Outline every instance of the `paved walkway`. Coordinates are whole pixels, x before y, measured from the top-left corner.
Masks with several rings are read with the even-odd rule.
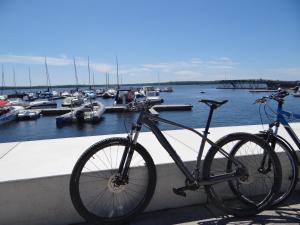
[[[222,212],[216,209],[211,205],[202,205],[186,207],[182,208],[165,210],[154,212],[149,213],[145,213],[138,217],[131,225],[172,225],[177,224],[192,225],[229,224],[234,225],[240,224],[244,225],[249,224],[286,224],[290,225],[295,224],[300,224],[300,192],[297,192],[291,196],[289,200],[285,205],[274,210],[269,210],[265,211],[254,217],[249,218],[245,219],[239,219],[222,215]]]

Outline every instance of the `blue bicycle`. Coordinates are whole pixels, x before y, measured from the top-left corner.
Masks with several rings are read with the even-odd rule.
[[[300,148],[300,141],[296,134],[289,124],[288,120],[293,119],[300,119],[300,114],[296,114],[283,110],[284,98],[290,94],[286,91],[280,90],[275,94],[257,99],[255,103],[260,103],[260,116],[261,114],[261,106],[263,106],[264,111],[267,117],[271,119],[267,109],[270,109],[273,111],[270,111],[276,114],[275,120],[271,120],[268,130],[263,131],[258,134],[257,135],[265,139],[269,144],[274,151],[278,154],[282,167],[282,182],[281,189],[279,193],[273,202],[272,206],[276,206],[285,201],[291,194],[295,188],[298,180],[298,175],[300,167],[300,162],[297,156],[296,150],[292,146],[288,141],[279,135],[278,134],[278,130],[281,123],[287,132],[296,145],[299,150]],[[271,100],[276,101],[277,103],[277,110],[274,112],[267,103]],[[262,165],[267,162],[261,161]]]

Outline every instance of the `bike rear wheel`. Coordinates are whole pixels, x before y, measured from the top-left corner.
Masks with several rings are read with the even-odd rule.
[[[246,175],[239,178],[235,175],[236,178],[228,181],[205,186],[205,189],[209,197],[216,206],[228,213],[239,217],[250,216],[257,214],[271,204],[280,188],[281,182],[281,167],[277,155],[264,140],[256,136],[246,133],[236,133],[225,136],[218,141],[216,143],[218,147],[211,147],[204,161],[203,170],[203,177],[206,181],[213,177],[221,174],[239,171],[238,166],[230,159],[226,158],[217,151],[221,148],[226,151],[231,157],[240,162]],[[260,172],[260,161],[265,154],[267,156],[270,170],[264,170]]]
[[[133,219],[137,215],[148,205],[154,193],[156,182],[156,170],[152,159],[148,152],[139,144],[130,145],[128,140],[124,138],[110,138],[95,144],[83,153],[76,163],[71,175],[70,184],[70,192],[72,203],[77,211],[86,221],[99,224],[121,224]],[[133,155],[126,178],[123,179],[118,172],[122,159],[123,154],[129,145],[133,151]]]

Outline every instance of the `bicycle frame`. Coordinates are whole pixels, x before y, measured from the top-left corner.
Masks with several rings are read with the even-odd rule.
[[[283,101],[279,101],[281,102],[278,102],[277,115],[276,121],[274,134],[277,135],[278,133],[278,129],[280,124],[282,124],[298,148],[300,149],[300,141],[298,137],[294,131],[289,124],[285,117],[291,118],[300,119],[300,114],[294,114],[290,112],[286,111],[283,110]]]
[[[236,165],[242,164],[237,160],[229,155],[226,151],[217,146],[214,142],[207,138],[209,128],[213,111],[213,109],[211,109],[204,133],[202,134],[194,129],[178,123],[153,115],[149,112],[141,111],[136,124],[132,128],[130,133],[128,137],[132,144],[136,144],[137,142],[138,136],[142,126],[145,125],[153,132],[157,139],[160,143],[170,155],[173,160],[178,167],[185,176],[190,184],[194,184],[196,183],[200,185],[212,184],[226,181],[238,178],[241,175],[237,175],[235,171],[233,172],[217,175],[210,177],[209,180],[200,180],[199,175],[201,160],[206,141],[212,146],[217,147],[219,152],[225,157],[232,161]],[[186,129],[196,134],[202,138],[199,152],[197,158],[197,164],[195,172],[195,176],[190,172],[180,157],[157,126],[156,127],[155,122],[160,122],[172,125],[181,128]],[[124,164],[124,168],[123,175],[127,173],[130,162],[133,152],[131,153],[125,150],[119,170],[120,173]]]

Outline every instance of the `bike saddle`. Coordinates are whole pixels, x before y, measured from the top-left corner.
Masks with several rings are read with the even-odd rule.
[[[202,99],[198,101],[204,103],[210,107],[213,107],[215,109],[219,107],[228,102],[228,100],[218,101],[205,99]]]

